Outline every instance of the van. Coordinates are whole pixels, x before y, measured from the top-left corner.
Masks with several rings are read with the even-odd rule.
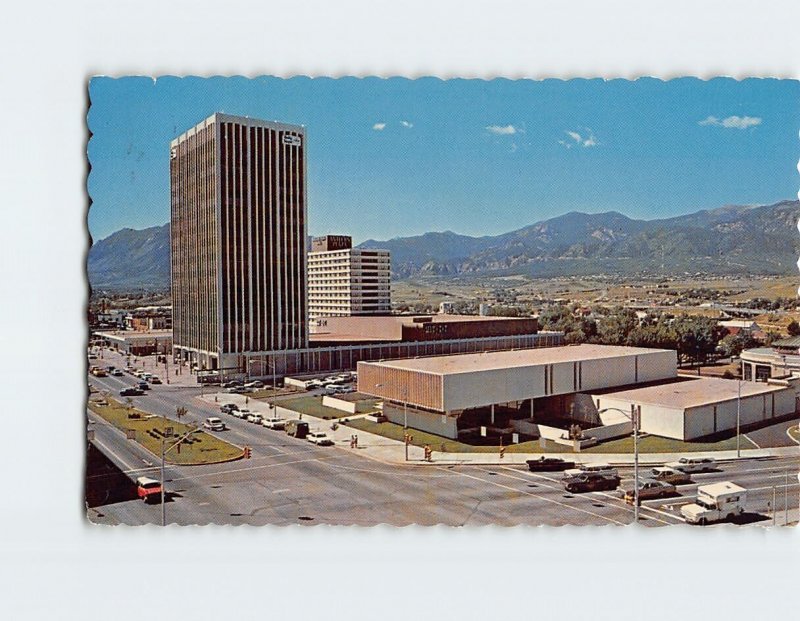
[[[159,498],[162,490],[162,487],[160,481],[147,477],[140,477],[136,479],[137,489],[137,496],[145,502],[153,501]]]
[[[567,478],[577,476],[581,474],[594,473],[614,477],[618,476],[618,471],[607,463],[599,463],[595,464],[580,464],[575,468],[568,469],[564,471],[564,477]]]
[[[285,430],[288,435],[298,438],[305,438],[309,431],[309,426],[306,422],[298,420],[290,420],[285,422]]]

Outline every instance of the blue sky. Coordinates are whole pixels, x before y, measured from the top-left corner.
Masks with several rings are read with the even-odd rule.
[[[594,80],[546,81],[402,79],[218,78],[94,78],[90,82],[89,153],[90,233],[98,240],[123,227],[140,228],[164,224],[169,218],[169,141],[215,111],[306,125],[307,131],[309,234],[350,233],[356,242],[446,230],[472,235],[498,234],[570,211],[598,212],[615,210],[635,218],[661,218],[729,204],[763,204],[796,197],[799,184],[800,82],[784,80]]]

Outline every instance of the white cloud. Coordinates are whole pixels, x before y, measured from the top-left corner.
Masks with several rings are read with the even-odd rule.
[[[513,135],[521,130],[510,124],[505,126],[497,125],[491,125],[484,128],[490,133],[498,135]]]
[[[379,131],[383,130],[386,126],[386,123],[375,123],[372,128],[374,130]]]
[[[402,120],[401,123],[402,126],[408,128],[412,128],[414,124],[406,120]]]
[[[726,128],[743,129],[760,125],[763,120],[759,117],[755,117],[745,116],[741,117],[733,115],[723,119],[718,118],[713,116],[709,116],[705,119],[698,122],[699,125],[704,126],[717,126]]]
[[[582,135],[582,134],[576,131],[565,130],[565,134],[571,138],[573,142],[569,142],[564,140],[559,140],[558,143],[567,148],[571,148],[572,146],[593,147],[597,146],[600,144],[590,128],[585,128],[587,133]]]

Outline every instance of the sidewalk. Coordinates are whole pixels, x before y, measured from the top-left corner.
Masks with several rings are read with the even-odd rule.
[[[339,446],[375,460],[390,464],[425,465],[433,464],[441,466],[458,465],[513,465],[525,464],[526,460],[540,458],[544,453],[520,453],[506,452],[502,459],[498,453],[458,453],[433,451],[431,462],[424,461],[424,448],[410,444],[408,448],[409,461],[405,462],[405,447],[403,442],[348,427],[340,423],[336,431],[331,428],[334,421],[303,414],[302,420],[307,421],[312,431],[323,431]],[[566,453],[547,453],[547,456],[553,456],[584,463],[609,463],[613,465],[632,465],[634,461],[633,453]],[[251,398],[245,406],[245,395],[219,393],[198,397],[211,404],[220,405],[231,402],[265,416],[274,414],[267,404]],[[800,457],[800,446],[759,449],[741,449],[741,459],[772,457]],[[643,465],[660,464],[676,460],[687,455],[682,453],[640,453],[639,463]],[[702,457],[712,457],[719,461],[737,460],[735,450],[704,453],[694,451],[691,456]],[[300,414],[277,405],[277,415],[283,418],[299,418]],[[348,449],[351,435],[358,435],[358,449]],[[356,415],[347,418],[353,419],[363,417]]]

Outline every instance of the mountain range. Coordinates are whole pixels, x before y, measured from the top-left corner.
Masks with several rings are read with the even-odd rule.
[[[671,274],[687,272],[723,275],[748,274],[790,274],[795,272],[800,240],[796,226],[800,213],[800,201],[784,201],[770,205],[750,206],[728,206],[665,219],[636,220],[614,211],[595,214],[571,212],[496,236],[472,237],[446,231],[380,241],[371,239],[361,244],[362,248],[383,248],[391,251],[393,276],[399,279],[423,275],[499,275],[522,274],[537,277],[599,274],[636,275],[666,271]],[[96,289],[157,288],[169,286],[169,229],[167,225],[140,230],[122,229],[90,247],[87,264],[90,283]]]

